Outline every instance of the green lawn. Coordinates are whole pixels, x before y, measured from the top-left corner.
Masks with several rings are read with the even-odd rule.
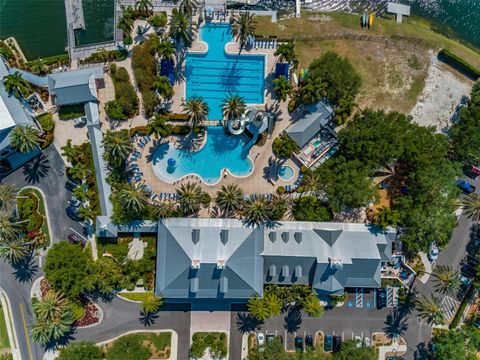
[[[120,292],[119,294],[120,296],[133,301],[143,301],[147,296],[151,292],[135,293]]]
[[[10,345],[6,326],[6,322],[2,306],[0,304],[0,350],[8,348],[10,348]]]
[[[122,261],[127,256],[128,252],[128,247],[129,243],[133,240],[133,237],[120,237],[113,242],[109,240],[105,239],[97,239],[97,245],[99,254],[109,253],[118,261]]]
[[[163,332],[159,333],[147,332],[140,332],[123,336],[122,338],[128,337],[129,338],[137,341],[143,346],[149,349],[151,354],[150,359],[165,359],[170,356],[171,346],[171,332]],[[103,351],[105,351],[112,346],[113,343],[109,343],[103,347]]]

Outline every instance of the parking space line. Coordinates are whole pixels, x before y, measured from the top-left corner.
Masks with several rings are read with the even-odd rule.
[[[352,340],[354,340],[354,332],[352,332]]]
[[[285,330],[284,345],[285,351],[287,351],[287,339],[288,341],[287,336],[287,330]]]
[[[342,341],[346,340],[345,339],[345,335],[343,330],[342,335]]]

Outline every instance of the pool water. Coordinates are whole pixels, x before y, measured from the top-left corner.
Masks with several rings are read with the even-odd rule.
[[[241,177],[249,175],[253,169],[253,164],[248,155],[251,145],[247,136],[235,136],[227,135],[222,126],[211,126],[207,128],[207,138],[206,143],[198,152],[190,152],[177,148],[171,143],[162,144],[154,151],[152,162],[154,173],[160,180],[171,183],[187,175],[195,174],[201,178],[204,183],[211,184],[216,184],[221,178],[223,170],[226,169],[234,176]],[[168,161],[172,157],[176,163],[174,167],[168,166]]]
[[[209,106],[209,120],[222,120],[221,103],[230,94],[237,94],[243,97],[246,104],[264,104],[264,83],[265,57],[261,55],[230,55],[225,53],[225,45],[233,40],[229,24],[220,23],[206,23],[200,30],[200,39],[208,44],[208,52],[203,54],[188,53],[186,59],[186,99],[195,96],[201,96],[206,100]]]
[[[286,165],[279,168],[278,173],[279,178],[284,181],[289,181],[293,179],[294,175],[294,171],[291,166]]]

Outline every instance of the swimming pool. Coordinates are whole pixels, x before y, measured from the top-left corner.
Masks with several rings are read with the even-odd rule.
[[[221,178],[223,169],[227,169],[233,176],[242,177],[249,175],[253,169],[253,164],[248,155],[251,145],[248,138],[244,135],[240,136],[235,136],[227,135],[222,126],[211,126],[207,128],[207,139],[205,144],[198,152],[190,152],[177,148],[171,143],[162,144],[153,152],[152,164],[155,175],[161,180],[170,183],[172,183],[189,174],[194,174],[200,177],[202,181],[208,184],[216,184]],[[172,157],[175,161],[175,166],[169,166],[167,161]]]
[[[295,173],[292,167],[288,165],[283,165],[285,166],[280,167],[278,171],[278,175],[281,180],[284,181],[289,181],[293,179]]]
[[[208,52],[202,54],[188,53],[186,57],[186,99],[195,96],[201,96],[206,100],[209,106],[209,120],[222,120],[221,103],[230,94],[237,94],[243,97],[246,104],[264,104],[264,87],[265,57],[261,55],[231,55],[225,53],[225,45],[233,39],[230,30],[230,25],[222,23],[206,23],[200,30],[200,39],[208,44]]]

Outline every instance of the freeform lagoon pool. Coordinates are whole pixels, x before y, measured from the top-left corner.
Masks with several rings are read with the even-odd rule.
[[[188,53],[186,59],[186,99],[195,96],[202,96],[209,105],[209,120],[222,120],[221,103],[230,94],[237,94],[243,97],[246,104],[264,104],[264,87],[265,57],[261,55],[230,55],[225,52],[225,45],[233,40],[229,24],[220,23],[206,23],[200,30],[200,39],[208,44],[208,52],[202,54]]]
[[[237,136],[226,135],[223,126],[210,126],[206,128],[207,134],[207,140],[203,147],[197,152],[191,152],[181,149],[176,148],[173,143],[166,143],[161,145],[155,149],[152,160],[152,164],[155,175],[161,180],[170,183],[172,183],[187,175],[194,174],[200,177],[202,181],[208,184],[215,184],[221,179],[222,171],[226,168],[233,176],[242,177],[249,175],[253,169],[253,164],[248,155],[251,145],[248,138],[245,135]],[[172,157],[176,163],[174,167],[168,166],[168,161]]]

